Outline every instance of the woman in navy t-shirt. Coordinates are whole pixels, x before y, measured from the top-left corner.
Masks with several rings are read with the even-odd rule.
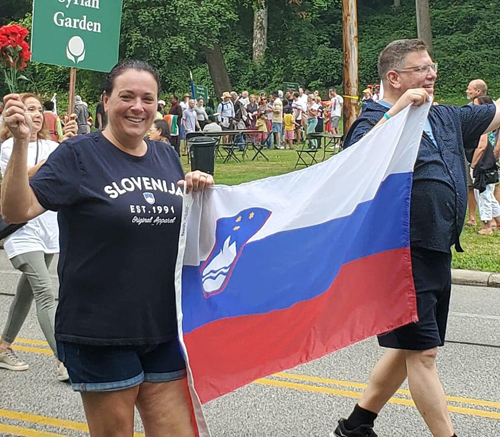
[[[109,123],[104,131],[75,137],[62,144],[29,183],[25,164],[30,131],[22,103],[17,95],[6,96],[5,120],[14,138],[14,152],[6,170],[2,212],[9,222],[24,222],[48,210],[59,211],[60,241],[60,259],[58,269],[60,284],[60,300],[56,316],[56,337],[59,358],[66,364],[74,390],[81,392],[91,436],[132,435],[134,427],[134,404],[138,408],[147,432],[156,435],[194,436],[191,418],[191,407],[186,385],[185,366],[177,338],[174,280],[182,205],[183,185],[189,190],[203,189],[214,183],[212,177],[198,171],[184,175],[179,158],[173,148],[144,138],[155,118],[159,88],[158,75],[148,64],[140,61],[126,61],[110,71],[103,101]]]

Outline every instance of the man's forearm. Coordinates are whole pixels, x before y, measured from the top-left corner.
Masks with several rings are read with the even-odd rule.
[[[26,221],[24,218],[30,209],[32,198],[31,190],[29,183],[27,162],[29,142],[27,140],[23,141],[14,139],[14,145],[12,153],[6,168],[6,171],[3,179],[1,192],[2,198],[2,215],[7,222],[14,223]]]

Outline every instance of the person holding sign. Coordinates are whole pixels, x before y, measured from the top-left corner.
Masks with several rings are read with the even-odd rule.
[[[13,266],[22,273],[17,285],[15,296],[10,306],[7,320],[3,330],[0,342],[0,368],[15,371],[29,370],[28,364],[18,358],[12,347],[25,321],[34,299],[36,305],[38,321],[45,337],[54,354],[58,357],[54,332],[54,321],[56,309],[55,295],[49,272],[49,268],[55,254],[59,253],[57,213],[46,211],[6,237],[4,244],[4,249]],[[30,178],[36,173],[48,157],[60,145],[50,139],[50,133],[44,115],[44,109],[39,98],[30,92],[16,97],[24,112],[25,119],[29,123],[30,131],[27,141],[27,150],[24,165]],[[8,125],[12,110],[8,109],[5,113],[5,121],[0,128],[0,139],[2,143],[0,158],[1,174],[5,174],[7,165],[15,152],[13,148],[15,139]],[[76,114],[64,126],[63,140],[77,134]],[[57,377],[61,382],[70,379],[64,365],[57,361]]]
[[[184,361],[177,337],[174,279],[184,187],[188,190],[202,190],[213,184],[212,176],[197,171],[184,175],[179,157],[172,148],[144,138],[155,118],[160,85],[157,72],[145,62],[129,60],[114,67],[108,75],[103,102],[109,119],[105,130],[70,139],[55,151],[35,176],[29,181],[25,163],[31,126],[17,95],[10,95],[5,98],[7,114],[6,123],[14,138],[13,153],[5,174],[2,197],[2,212],[7,222],[24,222],[50,210],[59,212],[61,252],[59,265],[60,297],[55,330],[59,357],[67,367],[73,388],[80,392],[92,437],[134,436],[134,406],[138,407],[147,435],[186,437],[194,437]]]

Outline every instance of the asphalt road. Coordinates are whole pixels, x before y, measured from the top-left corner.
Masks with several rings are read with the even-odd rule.
[[[338,418],[347,415],[358,398],[374,364],[382,352],[373,338],[321,359],[280,374],[263,379],[206,405],[206,414],[214,437],[328,437]],[[500,436],[500,289],[454,286],[449,326],[448,344],[440,350],[438,362],[439,370],[449,401],[449,405],[458,436]],[[33,307],[16,345],[19,355],[31,365],[27,372],[11,372],[0,369],[0,436],[86,436],[85,419],[79,397],[68,385],[57,381],[55,360],[47,346],[36,319],[36,313]],[[430,436],[405,387],[393,398],[377,420],[376,430],[380,437],[413,436]],[[0,330],[4,325],[17,277],[1,250],[0,258]],[[136,432],[143,432],[138,420]]]

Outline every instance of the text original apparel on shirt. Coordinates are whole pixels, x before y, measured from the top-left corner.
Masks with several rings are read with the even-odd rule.
[[[31,220],[24,226],[5,239],[4,244],[4,248],[9,259],[22,254],[35,251],[41,251],[47,254],[54,254],[59,252],[59,234],[57,220],[57,213],[48,211]],[[30,142],[28,149],[28,159],[27,166],[32,167],[48,157],[60,144],[50,140],[39,140],[36,142]],[[13,147],[13,139],[9,137],[1,146],[1,153],[0,162],[2,177],[5,173],[7,165],[12,153]]]
[[[174,277],[182,204],[182,192],[176,183],[184,177],[180,161],[173,148],[159,142],[147,141],[148,150],[144,156],[138,157],[127,154],[110,143],[99,131],[91,134],[72,138],[61,145],[30,182],[39,201],[44,208],[59,212],[61,253],[58,269],[60,284],[60,300],[56,316],[56,339],[64,341],[99,345],[155,344],[172,340],[177,336],[175,309]]]

